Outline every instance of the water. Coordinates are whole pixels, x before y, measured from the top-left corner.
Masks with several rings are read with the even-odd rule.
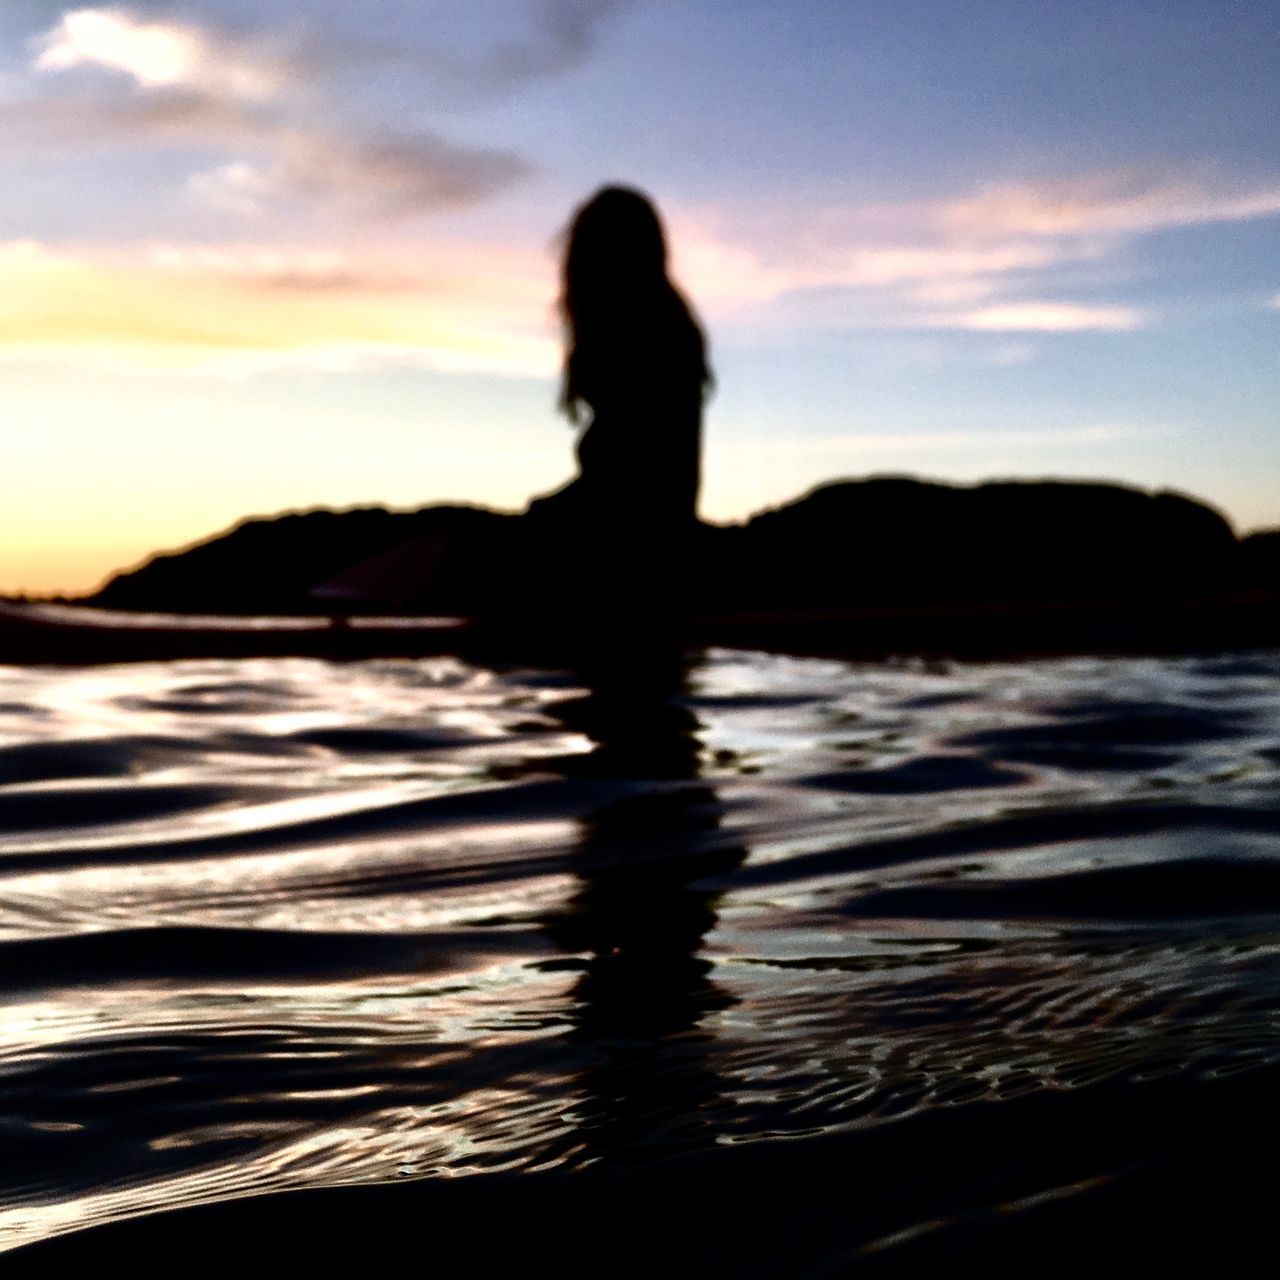
[[[630,654],[575,672],[485,669],[452,659],[341,664],[296,660],[189,662],[78,669],[0,668],[0,1068],[5,1156],[0,1166],[0,1246],[7,1248],[129,1215],[290,1188],[555,1171],[644,1170],[667,1158],[746,1147],[794,1154],[844,1136],[923,1132],[921,1152],[960,1114],[990,1133],[1037,1104],[1079,1099],[1076,1127],[1098,1120],[1092,1100],[1120,1087],[1138,1110],[1171,1081],[1216,1105],[1215,1082],[1270,1081],[1280,1055],[1280,656],[875,667],[718,651],[681,662]],[[852,1244],[916,1235],[939,1220],[937,1194],[917,1188],[860,1222]],[[1098,1152],[1083,1175],[1066,1157],[1022,1179],[1018,1204],[1074,1193],[1136,1153]]]

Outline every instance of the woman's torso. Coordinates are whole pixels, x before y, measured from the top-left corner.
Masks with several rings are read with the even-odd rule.
[[[581,484],[603,503],[616,503],[632,512],[647,510],[649,519],[666,524],[694,520],[700,477],[701,425],[703,367],[700,336],[690,326],[690,331],[622,332],[609,335],[590,353],[593,366],[582,390],[593,415],[577,446]]]

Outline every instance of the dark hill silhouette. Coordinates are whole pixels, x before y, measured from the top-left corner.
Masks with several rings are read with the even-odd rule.
[[[470,549],[465,559],[485,560],[497,552],[496,541],[517,518],[474,506],[440,505],[409,512],[394,512],[381,508],[361,508],[339,512],[321,509],[248,519],[225,532],[192,546],[154,556],[139,567],[116,574],[92,599],[93,604],[128,610],[245,614],[334,613],[335,602],[310,595],[314,587],[361,563],[397,548],[447,538]],[[470,612],[472,593],[459,590],[455,580],[463,569],[461,560],[434,587],[432,606],[443,611]],[[398,600],[372,601],[368,604],[399,605]]]
[[[1274,586],[1280,531],[1256,535],[1241,543],[1221,515],[1191,498],[1168,492],[1150,493],[1117,484],[1034,481],[957,486],[892,477],[829,483],[790,503],[759,513],[741,525],[698,527],[696,551],[699,611],[796,610],[1185,599],[1229,594],[1251,586]],[[408,513],[369,508],[338,512],[320,510],[247,520],[225,533],[116,575],[92,599],[93,604],[120,609],[226,613],[443,612],[474,614],[510,609],[513,591],[527,599],[566,598],[563,565],[524,566],[517,584],[510,572],[525,518],[471,506],[441,505]]]
[[[1240,586],[1240,545],[1226,520],[1205,505],[1172,492],[1149,493],[1115,484],[1056,482],[991,482],[967,488],[886,476],[827,484],[786,506],[758,514],[726,538],[720,566],[732,596],[762,606],[795,608],[1105,600],[1215,593]]]
[[[1244,573],[1249,584],[1260,589],[1280,594],[1280,528],[1255,531],[1242,540],[1241,547]]]

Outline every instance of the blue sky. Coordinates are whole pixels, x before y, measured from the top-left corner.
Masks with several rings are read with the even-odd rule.
[[[484,0],[468,5],[390,0],[240,0],[88,6],[6,0],[0,29],[0,396],[12,434],[0,489],[0,590],[80,590],[149,552],[205,536],[242,516],[289,508],[467,499],[513,508],[571,473],[573,434],[556,416],[555,244],[569,210],[604,180],[645,186],[667,214],[677,272],[710,330],[719,388],[708,412],[703,514],[724,520],[790,498],[825,478],[889,471],[969,481],[991,476],[1078,476],[1177,488],[1206,497],[1242,529],[1279,524],[1280,141],[1280,12],[1273,3],[910,0],[782,5],[745,0]]]

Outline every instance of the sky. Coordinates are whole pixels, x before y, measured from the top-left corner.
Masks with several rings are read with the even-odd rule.
[[[668,226],[675,275],[708,328],[717,385],[706,419],[702,515],[724,521],[789,500],[827,479],[889,473],[964,482],[1002,476],[1110,479],[1201,496],[1243,531],[1280,524],[1280,9],[1273,0],[573,0],[213,0],[75,7],[44,0],[2,0],[0,38],[0,592],[81,592],[151,553],[205,538],[244,517],[294,509],[470,501],[513,510],[572,475],[574,433],[555,411],[560,333],[554,307],[560,234],[573,208],[606,181],[640,186],[656,199]]]

